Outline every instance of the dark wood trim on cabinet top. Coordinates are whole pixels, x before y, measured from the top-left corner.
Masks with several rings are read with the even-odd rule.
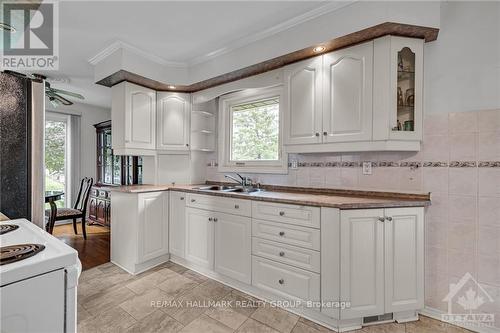
[[[314,46],[303,49],[221,75],[189,85],[176,85],[176,89],[169,88],[170,84],[157,81],[142,76],[125,70],[121,70],[103,79],[95,83],[105,86],[110,87],[124,81],[130,82],[136,84],[159,91],[194,92],[231,82],[269,71],[285,66],[289,64],[347,47],[377,38],[388,35],[417,38],[423,39],[427,42],[436,40],[439,32],[438,28],[425,27],[391,22],[387,22],[355,32],[329,41],[321,44],[326,49],[320,53],[313,52]]]

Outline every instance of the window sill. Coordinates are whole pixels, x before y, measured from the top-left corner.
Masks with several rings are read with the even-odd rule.
[[[287,165],[273,166],[237,166],[229,165],[223,166],[219,165],[218,172],[241,173],[267,174],[288,174],[288,169]]]

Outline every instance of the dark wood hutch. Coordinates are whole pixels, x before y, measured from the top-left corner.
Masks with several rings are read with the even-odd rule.
[[[111,214],[110,187],[123,185],[138,184],[142,183],[142,161],[141,157],[135,156],[118,156],[113,154],[111,138],[112,139],[111,120],[95,124],[97,138],[96,155],[96,171],[97,176],[95,184],[92,189],[89,204],[89,220],[91,224],[95,223],[105,226],[110,226],[111,218]]]

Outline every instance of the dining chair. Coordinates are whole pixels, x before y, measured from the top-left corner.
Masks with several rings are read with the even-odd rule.
[[[86,232],[86,220],[87,206],[91,190],[93,183],[93,177],[84,177],[81,181],[79,191],[73,208],[58,208],[56,216],[53,222],[57,221],[73,219],[73,226],[75,234],[78,234],[77,229],[77,219],[81,218],[82,231],[84,239],[87,239]],[[50,209],[46,209],[45,214],[50,217]],[[50,230],[53,230],[53,226],[51,226]]]

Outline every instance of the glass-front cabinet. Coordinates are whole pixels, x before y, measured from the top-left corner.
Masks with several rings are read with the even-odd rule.
[[[390,113],[389,117],[390,125],[390,138],[397,140],[412,140],[421,139],[422,135],[422,87],[423,65],[423,40],[391,36],[390,42],[391,48],[391,83],[392,99],[390,103]]]

